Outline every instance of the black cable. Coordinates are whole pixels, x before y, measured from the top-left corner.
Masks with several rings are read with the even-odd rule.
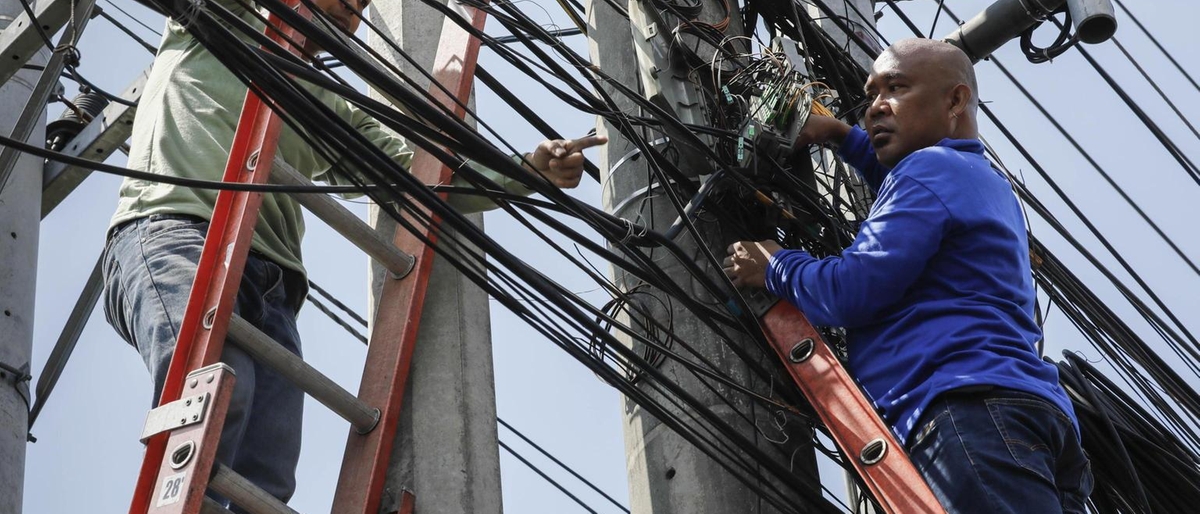
[[[97,9],[100,15],[128,36],[153,55],[157,53],[157,48],[144,40],[130,29],[103,10]]]
[[[1200,169],[1173,141],[1113,78],[1091,55],[1088,51],[1081,46],[1077,46],[1077,50],[1143,124],[1144,124],[1167,151],[1184,169],[1195,182],[1200,186]]]
[[[1170,98],[1161,88],[1158,84],[1146,71],[1141,65],[1120,42],[1116,37],[1110,38],[1113,43],[1147,81],[1152,87],[1179,118],[1198,139],[1200,139],[1200,133],[1187,117],[1180,110]]]
[[[137,103],[128,100],[118,95],[113,94],[99,87],[81,75],[78,71],[77,66],[68,64],[63,75],[76,82],[100,94],[113,102],[132,107],[137,107]]]
[[[552,478],[535,465],[516,452],[503,441],[498,441],[500,447],[516,458],[523,464],[568,497],[585,510],[593,514],[598,514],[596,510],[591,507]]]
[[[323,313],[357,339],[364,344],[368,344],[368,338],[332,311],[313,295],[309,294],[305,298]]]
[[[162,38],[162,33],[142,21],[141,20],[124,9],[111,0],[103,0],[108,4],[144,28]]]
[[[1175,67],[1193,86],[1200,93],[1200,85],[1179,63],[1174,57],[1140,21],[1124,4],[1121,0],[1113,0],[1146,36]]]
[[[345,167],[363,172],[362,183],[372,182],[376,188],[368,193],[378,200],[408,198],[402,203],[386,203],[388,215],[399,219],[404,230],[416,230],[418,224],[431,222],[431,217],[412,209],[417,205],[428,207],[461,234],[441,238],[433,249],[551,340],[591,366],[609,382],[715,458],[739,480],[760,479],[765,471],[795,487],[786,467],[780,467],[754,446],[754,442],[736,433],[718,417],[670,379],[655,372],[654,367],[607,336],[606,348],[632,365],[644,368],[656,391],[670,395],[668,401],[685,408],[686,418],[673,415],[660,402],[632,387],[613,369],[591,360],[590,353],[570,337],[571,332],[594,332],[598,325],[590,316],[597,315],[559,287],[525,266],[440,203],[427,188],[400,175],[408,173],[335,122],[327,112],[276,66],[301,64],[280,55],[270,59],[259,50],[242,48],[237,38],[221,38],[222,33],[209,16],[200,12],[189,26],[199,40],[249,84],[252,91],[269,99],[268,104],[280,110],[288,124],[303,129],[305,136],[315,141],[322,154],[346,159]],[[477,133],[433,110],[422,108],[413,95],[407,97],[419,116],[435,128],[403,127],[415,121],[412,117],[392,115],[359,99],[382,123],[397,130],[444,161],[455,164],[463,162],[455,153],[467,155],[500,172],[517,173],[515,164],[486,144],[481,145]],[[605,234],[617,234],[618,225],[612,217],[594,211],[541,184],[530,184]],[[644,253],[621,242],[618,246],[632,262],[647,266],[648,278],[658,281],[660,271]],[[775,486],[746,484],[777,505],[782,496]],[[339,52],[338,59],[356,72],[371,76],[370,63],[350,61]],[[670,163],[651,148],[646,154],[668,169]],[[389,87],[393,79],[376,75],[368,82]],[[610,108],[607,98],[586,98],[597,103],[588,108]],[[482,244],[478,252],[458,245],[466,240]],[[400,211],[419,215],[414,222],[404,222]],[[462,172],[467,180],[483,180],[465,168]],[[484,252],[496,256],[496,265],[484,260]],[[169,8],[183,8],[182,2],[165,2]],[[547,298],[547,302],[520,303],[535,298]],[[444,143],[452,148],[452,153],[436,148]],[[697,431],[691,423],[703,423],[703,428]],[[628,128],[636,121],[622,118]],[[491,278],[485,273],[498,272],[505,271]]]
[[[524,435],[501,418],[497,417],[497,421],[503,426],[515,434],[523,441],[528,444],[540,453],[565,470],[618,508],[627,513],[631,511],[626,507],[589,481]]]
[[[934,38],[934,34],[942,9],[944,5],[944,0],[938,0],[938,5],[936,9],[933,21],[930,29],[928,33],[927,38],[932,39]]]

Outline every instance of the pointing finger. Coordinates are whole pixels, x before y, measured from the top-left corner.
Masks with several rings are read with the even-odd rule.
[[[564,145],[568,151],[575,152],[581,151],[588,148],[604,144],[608,142],[608,137],[601,135],[592,135],[573,140],[566,141]]]

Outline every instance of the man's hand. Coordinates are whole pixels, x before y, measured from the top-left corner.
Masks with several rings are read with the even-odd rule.
[[[528,163],[527,170],[531,164],[534,171],[540,174],[558,187],[565,189],[573,188],[579,185],[583,171],[584,156],[582,152],[584,149],[608,143],[608,137],[594,135],[572,140],[546,140],[539,144],[534,151],[524,156]]]
[[[742,241],[731,244],[727,249],[728,254],[723,263],[723,271],[731,280],[735,287],[749,286],[758,287],[765,287],[765,280],[766,270],[770,256],[783,249],[776,242],[769,240],[756,242]]]
[[[833,143],[840,144],[850,132],[851,126],[835,118],[813,114],[806,121],[796,138],[796,145],[800,147],[817,144]]]

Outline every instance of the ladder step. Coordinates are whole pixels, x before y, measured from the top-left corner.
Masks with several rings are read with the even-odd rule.
[[[291,195],[299,203],[390,271],[396,279],[403,278],[412,270],[415,261],[413,257],[402,252],[392,243],[327,194],[321,193],[296,193]],[[277,156],[269,180],[279,185],[298,186],[310,186],[314,184]]]
[[[379,409],[368,406],[352,394],[294,354],[284,348],[270,337],[239,316],[232,315],[228,329],[228,335],[233,342],[252,356],[255,360],[268,366],[290,380],[311,396],[351,423],[360,434],[369,433],[378,423],[380,415]]]
[[[214,472],[209,482],[209,488],[215,492],[227,498],[234,504],[252,514],[299,514],[281,501],[222,464],[216,464]]]
[[[205,497],[202,503],[200,513],[203,514],[234,514],[228,509],[227,509],[211,498]]]

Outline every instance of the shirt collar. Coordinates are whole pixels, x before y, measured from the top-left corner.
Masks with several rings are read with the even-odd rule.
[[[944,138],[934,146],[940,146],[947,147],[958,151],[974,153],[981,155],[985,154],[985,147],[979,139],[958,139]]]

